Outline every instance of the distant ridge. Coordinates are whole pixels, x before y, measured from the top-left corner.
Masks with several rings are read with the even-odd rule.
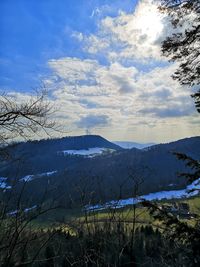
[[[140,143],[128,141],[113,141],[113,143],[121,147],[121,148],[128,149],[136,148],[139,149],[143,149],[157,144],[153,143]]]

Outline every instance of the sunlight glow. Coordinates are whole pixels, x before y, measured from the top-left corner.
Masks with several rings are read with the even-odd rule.
[[[145,4],[145,2],[142,2],[136,11],[136,17],[133,22],[132,27],[138,29],[146,39],[147,41],[152,43],[153,42],[158,38],[161,33],[163,29],[162,18],[163,18],[161,14],[160,14],[158,10],[157,5],[154,4],[150,5]],[[141,6],[142,4],[142,8]]]

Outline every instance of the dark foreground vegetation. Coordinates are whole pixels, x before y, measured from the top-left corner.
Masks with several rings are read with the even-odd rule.
[[[14,243],[16,237],[9,238],[10,243],[7,243],[6,240],[2,240],[0,262],[1,266],[78,266],[144,266],[148,267],[159,266],[197,266],[200,261],[200,256],[198,244],[192,246],[184,240],[180,240],[177,238],[170,238],[161,227],[154,228],[150,225],[138,225],[134,231],[128,224],[118,221],[106,221],[103,223],[96,223],[87,227],[81,223],[73,232],[62,227],[46,230],[39,230],[35,231],[28,229],[23,234],[15,233],[16,235],[19,234],[17,243]]]

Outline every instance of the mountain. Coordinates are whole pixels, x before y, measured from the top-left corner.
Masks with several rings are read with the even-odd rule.
[[[26,186],[24,192],[24,201],[31,200],[30,206],[35,204],[42,196],[45,193],[47,199],[61,198],[61,202],[70,204],[73,198],[73,203],[104,201],[115,199],[129,198],[133,196],[133,192],[136,185],[138,186],[137,195],[141,195],[161,191],[186,188],[187,183],[184,178],[177,178],[177,173],[189,171],[183,162],[179,161],[173,154],[173,152],[179,152],[184,153],[195,159],[200,159],[200,137],[196,137],[188,138],[165,144],[160,144],[152,146],[148,149],[123,149],[101,137],[92,135],[90,136],[83,136],[27,142],[21,143],[8,147],[8,153],[19,160],[9,163],[1,162],[0,169],[0,176],[3,183],[2,190],[9,193],[11,187],[17,184],[16,189],[19,192],[25,182]],[[47,194],[45,191],[47,187],[50,188]]]
[[[113,141],[113,143],[121,147],[121,148],[128,149],[134,148],[141,149],[142,149],[155,145],[155,143],[139,143],[128,141]]]
[[[7,154],[12,155],[12,159],[13,158],[18,160],[16,164],[11,164],[8,169],[6,164],[0,164],[0,176],[5,177],[13,178],[17,175],[18,179],[21,179],[23,176],[41,174],[41,173],[64,170],[66,168],[71,168],[78,163],[82,161],[88,157],[94,157],[112,153],[122,150],[122,148],[110,142],[104,138],[100,136],[96,135],[83,135],[85,136],[66,137],[55,139],[51,139],[36,141],[31,141],[19,143],[12,145],[7,148]],[[19,172],[19,163],[21,167]]]
[[[19,150],[19,148],[24,151],[28,151],[32,150],[36,151],[39,149],[45,152],[50,150],[56,152],[54,151],[71,150],[79,150],[93,148],[95,147],[106,148],[117,150],[121,149],[119,146],[110,142],[104,138],[98,135],[84,135],[82,136],[78,136],[66,137],[54,139],[41,140],[37,141],[32,141],[20,143],[17,146]]]

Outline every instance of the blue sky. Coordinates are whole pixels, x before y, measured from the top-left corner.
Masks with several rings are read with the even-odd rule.
[[[18,90],[29,90],[30,84],[37,86],[39,82],[38,76],[45,74],[48,70],[46,64],[49,59],[62,57],[67,55],[83,58],[86,57],[81,49],[81,44],[77,42],[74,38],[69,38],[73,31],[85,33],[91,33],[95,31],[96,27],[92,15],[96,9],[106,5],[108,1],[84,0],[69,1],[67,0],[43,0],[39,1],[31,0],[2,0],[0,3],[0,33],[1,37],[0,54],[0,60],[1,84],[6,88],[10,88],[14,87]],[[131,11],[134,8],[133,1],[114,1],[109,1],[109,8],[108,13],[112,15],[116,15],[119,9],[127,11]]]
[[[45,84],[49,91],[49,99],[55,106],[58,111],[56,117],[59,123],[66,126],[67,131],[71,134],[83,134],[88,129],[93,133],[102,135],[112,140],[117,140],[153,141],[157,142],[171,140],[198,134],[196,111],[190,97],[191,91],[187,88],[183,88],[170,77],[176,67],[175,64],[169,64],[167,60],[161,56],[160,49],[161,41],[171,33],[168,19],[161,16],[152,0],[130,1],[132,0],[77,0],[73,1],[63,0],[0,0],[0,90],[16,98],[16,102],[30,97],[30,93],[41,84]],[[177,124],[181,130],[177,133]]]

